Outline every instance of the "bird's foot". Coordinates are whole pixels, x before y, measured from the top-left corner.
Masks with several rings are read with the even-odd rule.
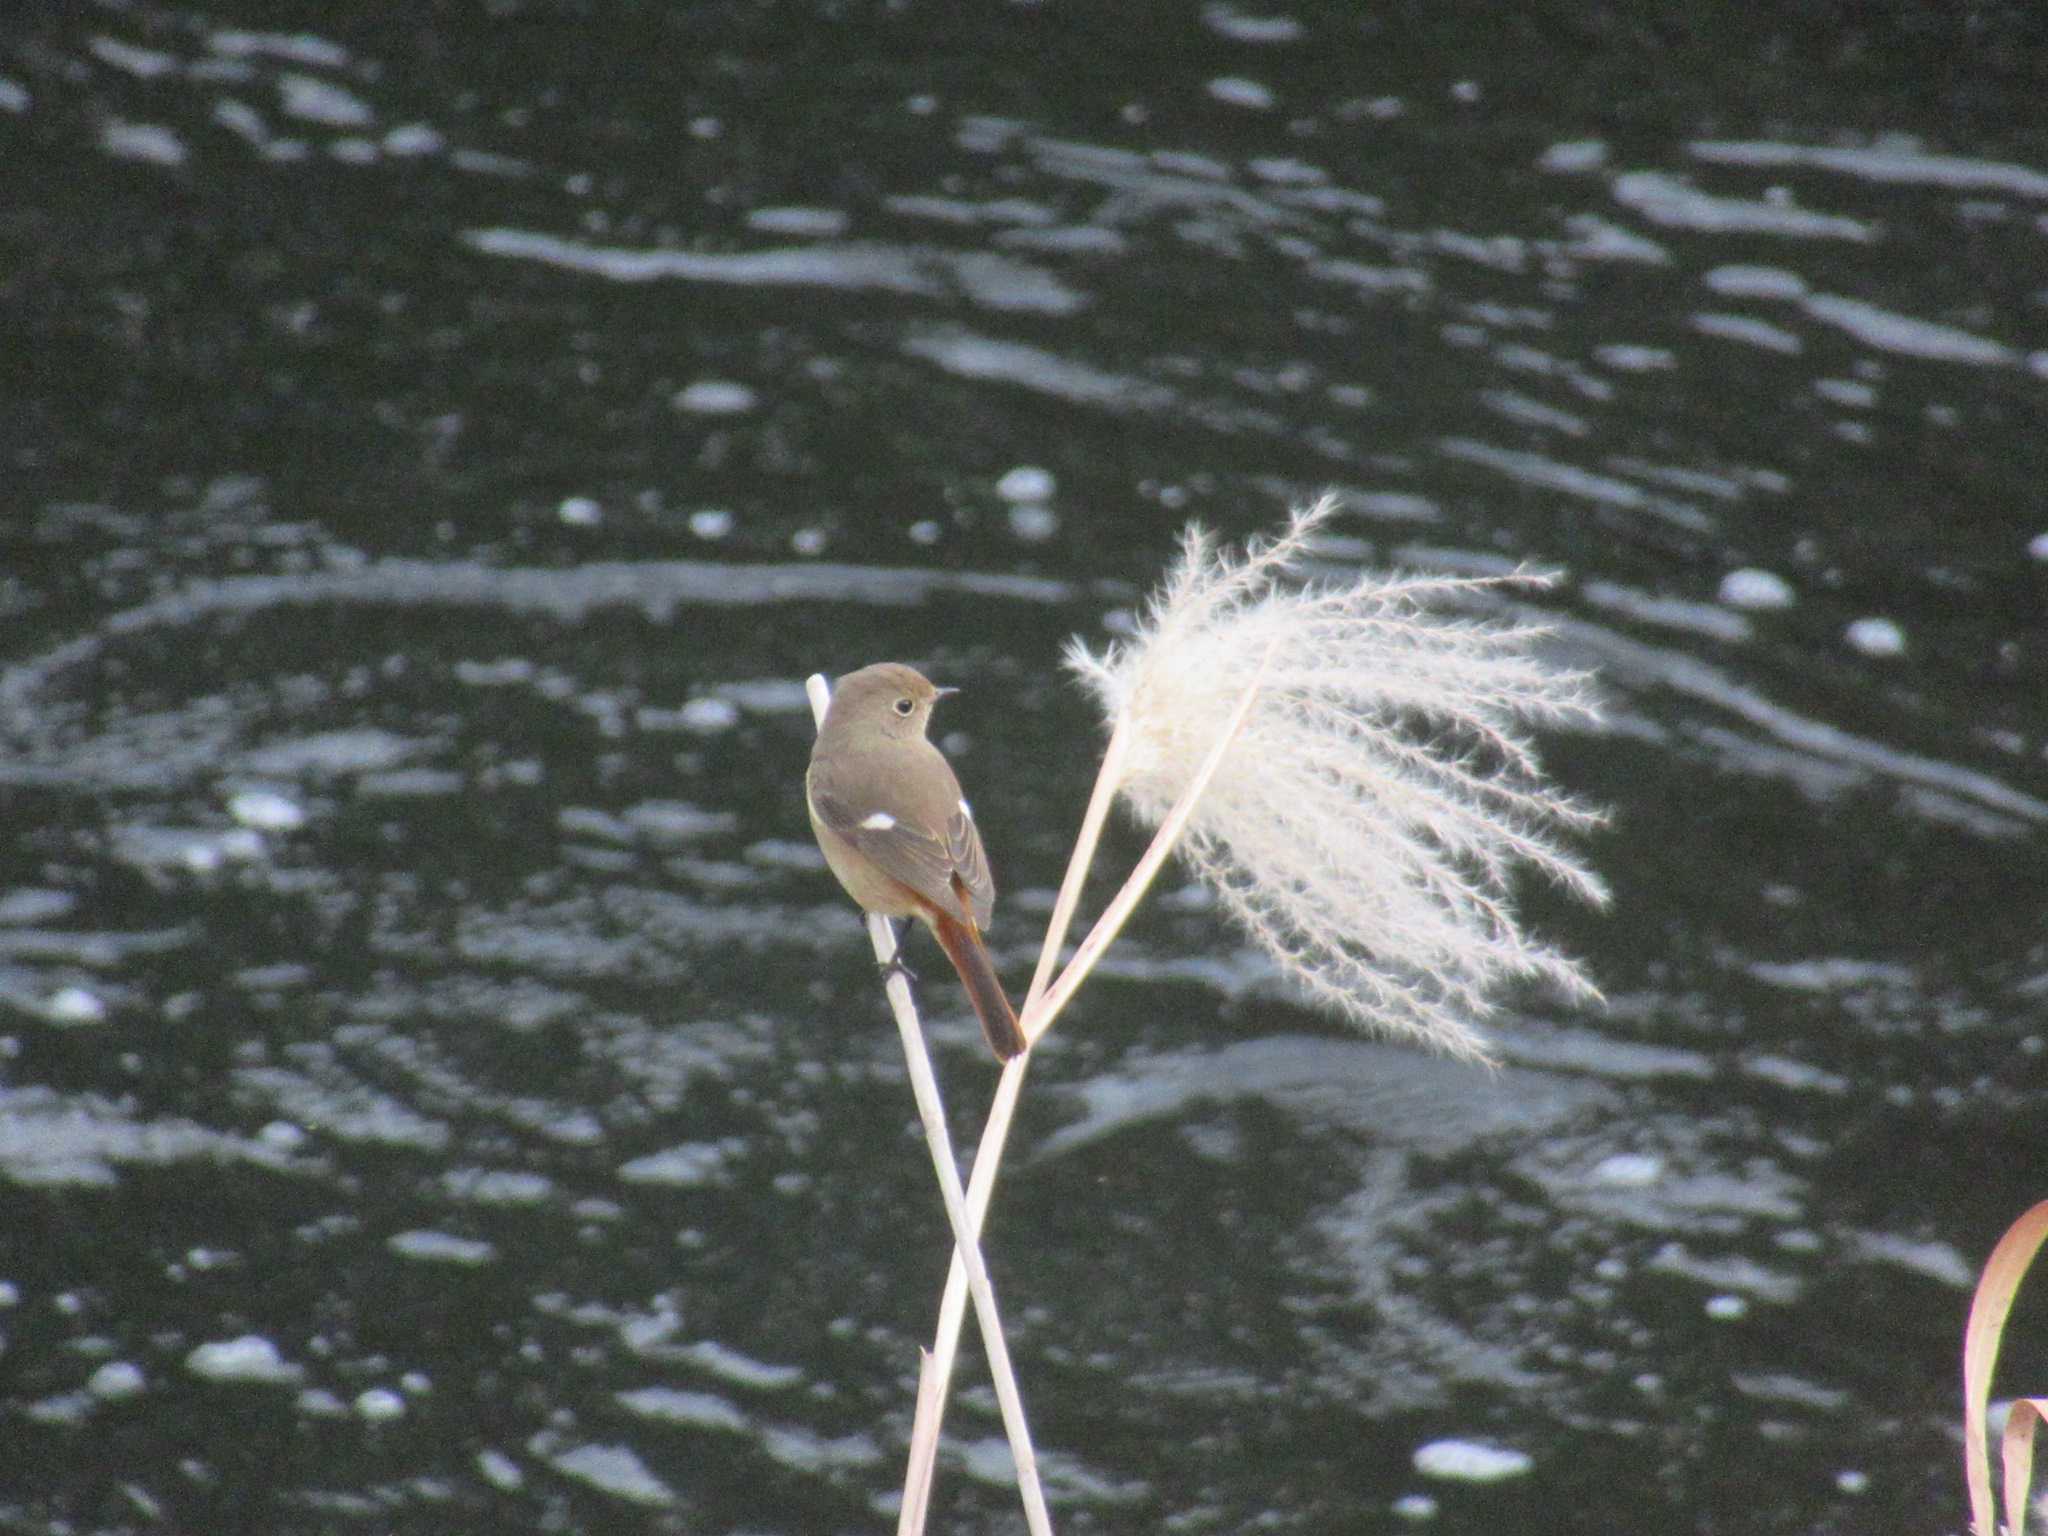
[[[889,960],[877,962],[885,987],[892,977],[900,975],[911,985],[915,985],[919,979],[918,975],[903,959],[900,947]]]

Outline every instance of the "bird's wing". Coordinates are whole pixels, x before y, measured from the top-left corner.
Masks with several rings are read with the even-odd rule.
[[[986,928],[992,914],[995,891],[983,844],[964,799],[946,822],[946,852],[954,873],[971,906],[977,928]]]
[[[974,906],[970,909],[953,887],[958,864],[951,825],[943,836],[931,830],[889,792],[890,786],[870,787],[857,799],[832,782],[832,775],[814,770],[807,785],[810,805],[822,824],[869,858],[881,870],[951,916],[963,921],[975,918],[983,905],[972,882],[961,876]],[[978,839],[967,824],[981,881],[986,886],[988,878]]]

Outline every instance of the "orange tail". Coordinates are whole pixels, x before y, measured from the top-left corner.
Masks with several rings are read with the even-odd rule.
[[[1023,1051],[1027,1043],[1016,1015],[999,980],[991,958],[977,930],[948,915],[936,912],[931,919],[932,930],[955,968],[982,1025],[987,1041],[997,1058],[1006,1062]]]

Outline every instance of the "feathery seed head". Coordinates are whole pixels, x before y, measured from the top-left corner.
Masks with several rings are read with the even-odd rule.
[[[1159,823],[1188,785],[1248,685],[1265,669],[1256,703],[1189,822],[1181,854],[1285,974],[1354,1023],[1402,1034],[1468,1059],[1488,1056],[1474,1022],[1490,1011],[1493,988],[1506,977],[1540,978],[1574,997],[1598,996],[1576,961],[1523,934],[1512,905],[1512,873],[1525,864],[1595,905],[1608,899],[1602,882],[1554,840],[1601,819],[1546,781],[1523,732],[1531,724],[1596,718],[1584,675],[1547,666],[1531,652],[1541,628],[1445,616],[1435,605],[1485,587],[1549,585],[1542,573],[1474,578],[1362,575],[1346,585],[1314,586],[1300,580],[1300,566],[1338,503],[1330,496],[1293,515],[1284,533],[1231,556],[1198,527],[1187,530],[1181,560],[1152,602],[1138,635],[1097,655],[1073,641],[1066,659],[1128,736],[1129,758],[1120,793],[1141,821]]]

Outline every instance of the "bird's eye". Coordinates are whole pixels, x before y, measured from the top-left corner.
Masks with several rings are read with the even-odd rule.
[[[893,708],[898,715],[907,717],[914,711],[914,701],[908,697],[900,697],[894,701]]]

